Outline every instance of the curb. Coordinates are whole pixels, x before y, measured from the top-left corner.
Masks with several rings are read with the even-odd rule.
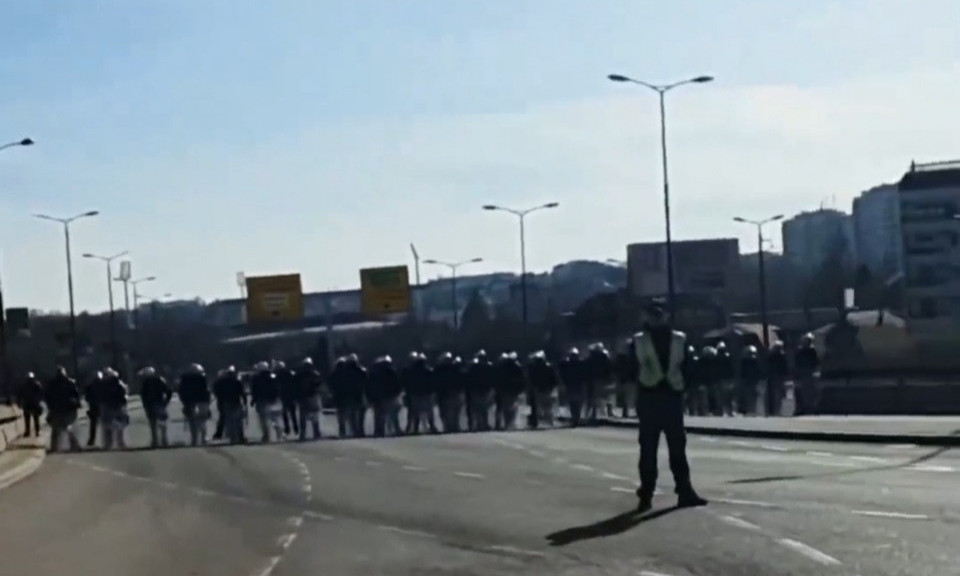
[[[806,441],[877,444],[913,444],[925,446],[951,447],[960,446],[960,435],[898,434],[880,434],[804,431],[762,430],[755,430],[721,427],[685,426],[688,434],[728,437]],[[602,419],[598,420],[600,426],[637,429],[637,422]]]
[[[0,473],[0,492],[27,478],[39,470],[45,459],[47,450],[30,448],[18,449],[15,448],[11,451],[19,451],[21,450],[30,452],[29,457],[12,469]]]

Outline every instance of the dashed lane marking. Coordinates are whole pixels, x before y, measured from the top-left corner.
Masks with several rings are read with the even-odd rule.
[[[576,464],[570,464],[570,467],[577,470],[585,471],[590,472],[594,472],[595,468],[591,466],[583,464],[578,464],[574,463]]]
[[[412,529],[408,529],[389,525],[376,525],[377,529],[406,535],[427,538],[436,538],[436,535],[430,533]]]
[[[828,457],[834,456],[834,454],[829,452],[817,451],[807,451],[806,454],[811,456]]]
[[[854,455],[849,457],[854,460],[871,463],[877,463],[884,464],[892,462],[885,458],[869,456]]]
[[[269,559],[265,568],[256,575],[258,576],[270,576],[277,565],[281,561],[281,556],[274,556]]]
[[[779,446],[766,444],[761,444],[760,448],[765,450],[781,452],[787,452],[791,450],[786,447]]]
[[[287,524],[293,527],[297,528],[302,525],[304,520],[302,516],[294,516],[287,519]]]
[[[478,479],[482,479],[485,477],[481,474],[469,472],[464,472],[458,471],[453,473],[453,475],[464,478]]]
[[[824,565],[840,565],[841,561],[825,553],[802,542],[788,538],[782,538],[775,540],[781,545],[803,555],[809,559]]]
[[[643,570],[639,572],[639,576],[672,576],[665,573],[645,570]]]
[[[277,540],[278,545],[284,550],[288,549],[295,539],[296,539],[297,535],[296,533],[289,533],[280,536]]]
[[[733,505],[751,506],[765,508],[777,508],[776,504],[765,502],[739,499],[725,498],[711,498],[715,502]]]
[[[617,492],[633,494],[637,493],[635,488],[629,488],[617,486],[612,486],[614,487],[610,487],[610,491]]]
[[[519,548],[507,545],[493,545],[488,548],[493,551],[519,555],[537,557],[541,558],[546,557],[545,553],[537,551]]]
[[[748,521],[736,516],[726,515],[721,515],[717,517],[722,521],[732,526],[751,531],[762,531],[761,527]]]
[[[315,519],[316,520],[331,521],[335,519],[333,515],[326,514],[312,510],[305,510],[302,515],[305,518]]]
[[[545,458],[547,457],[545,453],[535,450],[528,450],[527,453],[532,456],[538,458]]]
[[[383,463],[378,461],[367,460],[366,462],[365,460],[365,465],[374,467],[377,466],[382,466]]]
[[[919,464],[915,465],[910,465],[907,469],[916,471],[933,472],[953,472],[957,470],[953,467],[949,466],[934,465]]]
[[[423,467],[411,465],[404,465],[401,469],[408,471],[422,472],[427,471],[427,469]]]
[[[621,481],[629,481],[629,478],[619,475],[607,472],[602,472],[601,476],[606,479]]]
[[[899,519],[922,520],[929,519],[929,516],[922,514],[915,514],[890,511],[860,510],[852,510],[851,513],[859,515],[873,517],[892,518]]]

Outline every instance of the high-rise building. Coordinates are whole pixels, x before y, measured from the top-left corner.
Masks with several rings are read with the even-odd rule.
[[[793,270],[803,276],[813,276],[830,256],[840,256],[846,266],[854,262],[855,250],[852,221],[846,213],[833,209],[821,208],[815,211],[803,212],[783,222],[781,228],[782,234],[783,254]]]
[[[960,219],[960,161],[923,164],[914,163],[898,183],[903,249],[905,307],[908,322],[911,326],[944,337],[953,332],[960,317]]]
[[[852,220],[854,241],[858,266],[865,266],[874,276],[888,278],[902,271],[903,261],[900,215],[900,200],[897,184],[882,184],[863,192],[853,201]]]

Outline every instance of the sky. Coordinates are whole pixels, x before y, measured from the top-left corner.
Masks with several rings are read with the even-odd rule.
[[[140,285],[144,297],[225,299],[239,295],[235,276],[300,272],[306,291],[356,288],[361,267],[412,263],[411,241],[424,258],[453,261],[483,258],[470,272],[519,270],[519,222],[510,214],[482,211],[483,203],[523,208],[556,201],[560,207],[528,216],[527,267],[540,271],[571,259],[624,259],[627,243],[664,239],[657,94],[638,86],[608,82],[606,74],[619,73],[660,84],[709,73],[716,82],[680,87],[666,97],[674,238],[738,237],[744,252],[756,250],[755,232],[731,221],[833,206],[846,210],[861,190],[898,179],[911,162],[960,158],[960,37],[955,32],[960,6],[956,0],[673,0],[87,0],[0,0],[0,143],[31,136],[37,145],[0,151],[0,269],[6,305],[65,311],[68,306],[63,229],[30,216],[36,212],[62,217],[94,209],[102,214],[71,224],[77,308],[99,310],[108,307],[105,264],[80,255],[130,252],[134,276],[157,276],[156,282]],[[424,265],[424,279],[443,272]]]

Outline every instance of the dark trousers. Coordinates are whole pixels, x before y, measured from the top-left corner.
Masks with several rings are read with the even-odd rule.
[[[683,396],[674,392],[659,390],[642,391],[638,394],[637,407],[639,422],[639,433],[640,455],[639,463],[640,487],[638,494],[643,498],[651,498],[655,490],[658,474],[658,457],[659,440],[662,432],[666,438],[671,471],[673,475],[677,494],[692,491],[689,466],[686,455],[686,438],[684,424],[684,403]]]
[[[299,434],[298,415],[297,404],[292,401],[282,402],[284,434],[289,435],[291,431],[295,434]]]
[[[87,442],[87,446],[90,447],[94,446],[96,442],[96,438],[100,417],[100,412],[96,411],[88,410],[88,423],[89,433]]]
[[[31,437],[31,430],[33,430],[33,435],[39,436],[40,430],[40,418],[41,412],[38,410],[24,411],[25,429],[25,437]]]

